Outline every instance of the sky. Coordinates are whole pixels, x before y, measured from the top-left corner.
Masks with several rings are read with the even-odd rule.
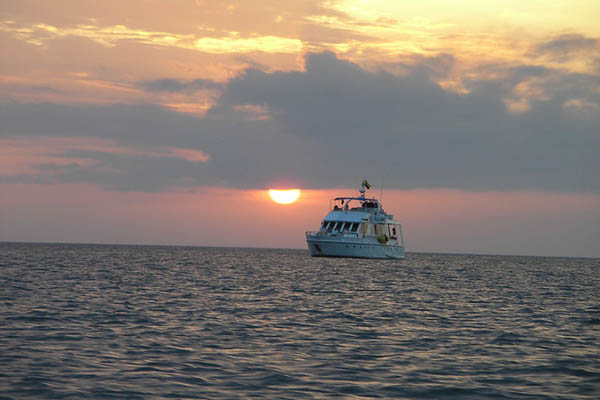
[[[121,243],[304,248],[304,231],[316,229],[328,209],[330,197],[355,194],[362,179],[369,178],[374,196],[383,195],[384,207],[402,222],[408,251],[600,257],[600,59],[600,1],[390,1],[382,0],[298,1],[205,1],[201,0],[57,1],[0,1],[0,164],[0,241]],[[265,192],[269,189],[301,188],[300,200],[287,206],[273,203]]]

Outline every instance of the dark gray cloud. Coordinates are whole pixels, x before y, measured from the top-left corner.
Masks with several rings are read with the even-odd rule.
[[[411,62],[399,63],[385,63],[379,64],[381,70],[389,72],[394,75],[419,74],[425,74],[431,78],[445,78],[452,74],[455,63],[455,59],[452,54],[443,53],[433,56],[425,56],[418,54],[414,54],[406,58]]]
[[[286,132],[303,137],[318,137],[320,151],[328,154],[332,165],[344,165],[332,176],[343,177],[343,171],[357,177],[364,171],[394,174],[394,184],[402,187],[443,186],[471,189],[515,189],[536,188],[554,190],[598,190],[593,171],[599,167],[590,148],[600,144],[598,130],[600,120],[594,115],[585,116],[565,110],[563,103],[571,98],[585,97],[600,103],[593,94],[598,82],[597,78],[574,75],[559,77],[546,88],[553,96],[551,100],[532,102],[531,111],[513,115],[507,111],[503,99],[517,82],[489,81],[473,82],[470,95],[460,95],[445,91],[431,80],[428,68],[416,69],[408,76],[398,77],[385,73],[368,73],[357,66],[338,60],[331,53],[316,54],[308,59],[306,72],[266,74],[258,71],[251,71],[229,84],[221,99],[223,105],[254,102],[267,104]],[[519,68],[511,72],[521,80],[546,72],[541,68]],[[329,166],[328,171],[339,169]]]
[[[159,80],[152,80],[139,82],[138,86],[147,91],[154,92],[175,92],[182,93],[180,92],[192,93],[201,90],[217,90],[222,88],[223,84],[214,81],[201,79],[190,81],[184,81],[173,79],[161,79]]]
[[[537,48],[538,52],[544,53],[548,53],[560,56],[565,56],[574,51],[598,49],[600,46],[600,39],[587,37],[576,34],[566,34],[557,37],[549,41],[544,43]]]
[[[268,186],[274,182],[291,180],[305,187],[350,186],[366,176],[376,181],[385,178],[386,188],[456,188],[470,190],[538,190],[596,192],[600,190],[598,150],[600,146],[600,115],[595,107],[600,101],[595,89],[600,83],[597,77],[580,74],[567,74],[541,68],[525,66],[504,71],[503,79],[466,82],[471,92],[463,95],[445,90],[434,82],[441,64],[451,65],[451,59],[442,60],[408,68],[408,74],[398,77],[384,71],[370,72],[327,53],[308,55],[305,71],[268,73],[252,68],[223,87],[218,105],[201,118],[180,114],[152,105],[117,105],[109,107],[73,107],[44,104],[5,104],[0,107],[1,135],[87,136],[111,139],[128,146],[148,150],[166,146],[195,149],[210,153],[211,159],[203,164],[174,158],[71,152],[63,157],[94,159],[98,163],[93,167],[73,165],[52,171],[53,179],[74,182],[93,182],[121,190],[159,190],[176,185],[223,185],[248,188]],[[504,102],[516,85],[533,77],[543,77],[545,97],[530,98],[530,110],[519,113],[508,112]],[[237,106],[249,104],[268,108],[270,120],[251,119]]]
[[[62,155],[68,158],[83,158],[96,161],[93,167],[85,166],[74,163],[66,165],[43,164],[38,167],[46,173],[46,183],[53,183],[57,182],[68,183],[95,182],[111,190],[128,191],[156,191],[165,190],[172,186],[198,186],[214,184],[214,181],[205,176],[201,163],[191,162],[180,158],[170,157],[160,157],[141,155],[127,155],[93,151],[71,151]]]
[[[53,93],[51,94],[61,93],[61,91],[51,87],[40,85],[34,85],[30,87],[31,91],[41,93]]]
[[[123,144],[132,145],[141,147],[162,145],[171,142],[170,134],[174,134],[178,137],[188,137],[198,133],[198,126],[197,119],[189,116],[174,113],[164,108],[151,105],[132,105],[118,104],[110,106],[67,106],[47,103],[35,104],[5,103],[0,106],[0,119],[2,123],[0,130],[0,137],[7,137],[21,135],[28,135],[58,137],[91,137],[115,140]]]

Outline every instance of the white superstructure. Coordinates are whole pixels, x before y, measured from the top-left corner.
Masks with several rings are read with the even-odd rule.
[[[371,187],[365,179],[361,188],[359,197],[338,197],[333,200],[333,207],[323,220],[319,231],[306,232],[307,245],[312,256],[333,257],[384,258],[404,259],[404,248],[401,224],[393,219],[393,215],[386,213],[377,199],[365,197],[365,191]]]

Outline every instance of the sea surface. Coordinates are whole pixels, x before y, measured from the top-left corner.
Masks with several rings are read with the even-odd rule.
[[[404,261],[311,258],[306,250],[278,250],[227,248],[0,243],[0,399],[239,399],[262,398],[285,399],[358,398],[455,399],[600,399],[600,259],[557,258],[409,253]]]

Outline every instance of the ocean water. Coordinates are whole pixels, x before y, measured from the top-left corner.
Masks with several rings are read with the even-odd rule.
[[[87,245],[4,244],[0,244],[0,399],[235,399],[258,398],[294,399],[345,398],[467,399],[600,399],[600,259],[589,259],[408,253],[406,260],[312,259],[306,251],[221,248]]]

